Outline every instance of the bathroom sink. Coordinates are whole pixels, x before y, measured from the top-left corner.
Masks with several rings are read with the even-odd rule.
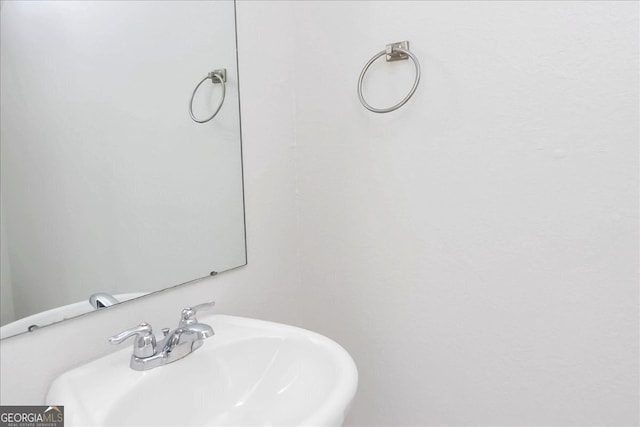
[[[129,347],[64,373],[53,382],[46,398],[46,404],[64,405],[66,426],[266,426],[305,425],[340,426],[357,389],[357,369],[349,354],[340,346],[324,336],[303,329],[271,322],[223,315],[201,316],[200,322],[210,324],[216,334],[205,340],[202,347],[181,360],[146,371],[130,370],[129,362],[132,351]]]

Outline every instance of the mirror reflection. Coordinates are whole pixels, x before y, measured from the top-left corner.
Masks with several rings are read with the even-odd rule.
[[[1,312],[2,338],[108,305],[246,264],[234,1],[197,2],[181,1],[146,2],[52,1],[1,2],[1,140]],[[190,99],[196,85],[212,71],[225,69],[224,89],[215,76],[202,82],[191,104],[194,116],[207,118],[219,108],[212,120],[197,124],[190,116]],[[176,22],[190,22],[178,31],[173,30]]]

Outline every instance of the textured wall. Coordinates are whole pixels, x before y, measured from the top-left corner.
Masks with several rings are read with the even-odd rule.
[[[310,305],[307,325],[344,343],[360,368],[360,387],[349,422],[362,425],[635,425],[638,418],[638,4],[626,2],[330,2],[296,2],[296,128],[301,264]],[[356,81],[365,62],[388,43],[407,39],[423,65],[423,79],[414,97],[401,110],[383,116],[370,113],[357,102]],[[375,62],[365,79],[365,94],[373,105],[390,105],[401,98],[413,82],[412,64]]]
[[[9,269],[6,235],[2,214],[0,212],[0,256],[1,258],[0,265],[7,266],[0,269],[0,278],[2,285],[0,288],[0,324],[5,324],[15,319],[14,315],[13,296],[13,292],[11,280],[10,267]],[[2,203],[0,199],[0,209],[2,209]]]

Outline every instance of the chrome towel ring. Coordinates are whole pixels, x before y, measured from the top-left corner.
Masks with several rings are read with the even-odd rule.
[[[220,110],[223,104],[225,98],[226,90],[226,69],[218,69],[208,73],[208,75],[201,80],[197,85],[194,90],[192,94],[189,106],[189,112],[191,117],[195,122],[200,123],[205,123],[213,119],[217,114]],[[219,104],[212,115],[209,118],[202,120],[197,119],[194,115],[193,110],[193,103],[195,95],[201,85],[210,78],[213,84],[220,83],[222,90],[222,96]]]
[[[410,52],[408,40],[387,45],[385,50],[378,53],[371,58],[364,67],[359,77],[357,89],[359,99],[363,106],[374,113],[387,113],[396,110],[401,107],[412,97],[416,90],[420,79],[421,73],[419,61],[414,54]],[[385,54],[387,62],[410,59],[414,62],[416,72],[415,76],[415,80],[413,85],[407,96],[398,103],[388,108],[377,108],[373,107],[366,102],[362,93],[362,85],[365,74],[371,65],[379,58]]]

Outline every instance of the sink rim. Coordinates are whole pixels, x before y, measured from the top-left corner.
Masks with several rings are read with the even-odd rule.
[[[231,327],[240,327],[248,336],[238,335],[242,339],[249,339],[263,337],[280,337],[306,341],[325,351],[328,363],[336,369],[335,379],[336,385],[331,389],[327,393],[314,409],[307,414],[300,414],[299,425],[323,425],[341,423],[344,419],[357,390],[358,380],[357,366],[347,351],[337,343],[324,335],[296,326],[252,318],[219,314],[199,315],[201,322],[211,324],[215,331],[218,327],[223,332],[225,324]],[[57,376],[52,382],[47,393],[45,401],[49,402],[56,401],[60,403],[59,395],[71,396],[76,393],[73,389],[74,379],[84,377],[89,373],[81,371],[88,369],[95,364],[94,368],[100,368],[101,364],[110,367],[122,364],[122,369],[142,375],[153,375],[154,371],[159,372],[167,367],[160,367],[147,371],[131,371],[127,363],[131,353],[131,347],[126,347],[89,362],[75,367]],[[103,420],[108,419],[110,410],[98,417]],[[233,340],[227,341],[228,337],[221,345],[233,344]],[[206,344],[196,352],[206,351]],[[184,363],[190,356],[174,363]],[[75,397],[76,402],[82,402],[82,398]],[[209,339],[216,340],[215,335]],[[208,350],[215,351],[215,347]]]

